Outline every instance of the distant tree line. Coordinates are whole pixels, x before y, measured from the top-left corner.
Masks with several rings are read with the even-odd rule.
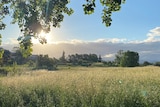
[[[63,50],[62,56],[59,59],[55,58],[51,58],[47,55],[31,55],[30,57],[26,58],[24,58],[20,48],[18,47],[14,47],[12,51],[12,52],[8,50],[1,48],[0,49],[3,50],[3,54],[1,59],[0,60],[0,66],[10,66],[14,64],[15,62],[18,65],[28,64],[30,66],[35,66],[35,69],[46,69],[50,70],[57,69],[55,68],[59,65],[70,65],[77,66],[75,65],[86,66],[91,66],[92,63],[101,62],[102,60],[101,56],[100,55],[98,56],[95,54],[72,54],[67,56],[66,58],[65,53]]]
[[[99,58],[96,54],[76,54],[68,55],[68,57],[65,56],[65,52],[63,51],[62,55],[59,59],[53,58],[49,58],[49,56],[47,55],[39,55],[35,58],[31,58],[33,62],[34,60],[36,64],[36,69],[45,69],[52,70],[56,69],[58,65],[74,66],[90,66],[94,63],[99,62],[103,61],[102,60],[101,56],[99,54]]]
[[[89,66],[93,63],[97,62],[101,62],[102,60],[101,56],[100,55],[98,56],[95,54],[71,54],[73,55],[68,55],[68,57],[67,62],[72,64],[75,65]]]
[[[16,62],[19,66],[20,65],[25,64],[28,60],[28,59],[23,57],[22,52],[21,52],[19,47],[14,47],[12,52],[8,50],[1,48],[0,49],[1,50],[3,50],[3,54],[1,59],[0,57],[0,66],[7,66],[11,65]]]
[[[36,69],[42,69],[55,70],[57,65],[57,60],[56,60],[53,58],[49,58],[49,56],[47,55],[40,55],[37,57],[36,64]]]
[[[160,66],[160,62],[153,63],[147,62],[149,61],[144,61],[144,63],[140,64],[139,63],[139,56],[138,52],[130,51],[129,50],[127,51],[119,50],[115,56],[115,60],[113,61],[103,61],[101,55],[91,54],[81,54],[75,53],[77,54],[71,54],[67,56],[65,56],[65,52],[63,50],[62,55],[59,59],[55,58],[51,58],[47,55],[31,55],[30,57],[26,58],[24,58],[22,52],[21,52],[19,47],[14,47],[12,51],[6,50],[2,48],[0,48],[0,52],[1,51],[3,50],[3,54],[1,59],[0,60],[0,66],[9,66],[14,64],[15,63],[18,65],[28,64],[28,66],[33,67],[36,69],[45,69],[52,70],[56,69],[58,65],[75,66],[94,66],[113,67],[128,67],[145,66],[152,65],[156,66]]]

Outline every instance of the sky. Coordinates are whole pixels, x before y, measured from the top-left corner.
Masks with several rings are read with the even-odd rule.
[[[140,56],[140,61],[160,61],[160,20],[160,13],[159,15],[160,8],[159,3],[160,5],[160,0],[153,0],[155,1],[147,0],[126,0],[126,4],[122,4],[121,10],[112,14],[112,24],[110,27],[106,27],[102,22],[101,16],[103,7],[101,5],[98,0],[96,1],[96,5],[95,12],[91,15],[84,15],[82,6],[85,0],[70,0],[68,7],[71,7],[75,12],[70,16],[65,15],[64,21],[61,24],[61,28],[52,28],[50,33],[48,35],[47,40],[48,38],[48,43],[44,45],[39,44],[35,42],[33,49],[33,54],[48,54],[52,57],[60,57],[65,50],[66,55],[70,54],[79,53],[95,53],[102,56],[106,60],[113,60],[116,53],[120,50],[129,50],[138,52]],[[6,29],[0,32],[3,36],[2,42],[2,46],[7,49],[10,49],[17,44],[17,39],[21,34],[20,30],[19,30],[17,25],[10,25],[11,19],[10,17],[6,17],[4,21],[7,25]]]

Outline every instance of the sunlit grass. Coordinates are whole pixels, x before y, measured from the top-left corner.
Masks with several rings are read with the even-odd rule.
[[[67,67],[57,71],[50,71],[50,72],[43,70],[39,71],[29,72],[23,75],[17,76],[0,77],[0,107],[9,107],[8,100],[10,100],[12,105],[34,107],[38,106],[45,107],[105,107],[137,107],[156,106],[160,105],[160,84],[159,86],[160,80],[160,67],[147,67],[125,68],[101,68],[95,67],[91,68],[83,67],[75,67],[67,68]]]

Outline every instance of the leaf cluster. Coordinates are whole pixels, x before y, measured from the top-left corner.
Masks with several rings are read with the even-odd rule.
[[[3,18],[5,18],[5,16],[9,14],[9,9],[7,5],[5,4],[9,3],[9,0],[1,0],[0,3],[0,30],[4,30],[6,26],[2,21]]]
[[[121,7],[121,4],[125,2],[125,0],[100,0],[100,2],[104,8],[102,11],[102,18],[101,16],[102,20],[102,24],[103,22],[106,26],[107,27],[111,26],[112,18],[111,19],[112,12],[119,11]],[[96,5],[95,0],[86,0],[87,3],[83,5],[84,13],[86,14],[90,14],[94,13],[94,12]]]
[[[85,14],[90,14],[94,13],[94,8],[96,7],[95,0],[86,0],[87,2],[87,4],[83,4],[83,9]]]
[[[12,24],[18,23],[19,27],[21,30],[22,34],[18,39],[19,42],[23,52],[24,52],[26,57],[26,55],[30,55],[32,51],[31,47],[32,45],[31,38],[33,37],[39,39],[40,43],[46,43],[46,39],[42,38],[41,38],[38,36],[41,31],[47,33],[50,31],[51,25],[51,23],[53,27],[60,27],[60,23],[63,21],[64,17],[64,13],[70,15],[74,12],[73,11],[72,9],[67,7],[67,4],[70,2],[67,0],[4,0],[0,1],[0,15],[1,13],[0,20],[0,30],[5,29],[5,25],[2,21],[2,19],[6,16],[4,15],[10,14],[13,20],[12,19]]]
[[[47,0],[28,0],[26,1],[21,1],[17,2],[17,1],[12,3],[11,6],[14,12],[12,18],[13,16],[13,20],[12,23],[14,23],[18,22],[19,26],[21,29],[21,31],[23,31],[26,33],[30,33],[34,36],[39,33],[43,30],[45,32],[49,32],[50,30],[50,26],[52,23],[53,27],[57,27],[60,26],[60,22],[62,22],[64,17],[64,14],[62,13],[65,13],[69,15],[73,13],[73,10],[65,6],[69,3],[68,2],[67,0]]]

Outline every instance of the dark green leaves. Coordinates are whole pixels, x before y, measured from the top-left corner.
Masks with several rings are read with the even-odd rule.
[[[0,46],[2,41],[1,38],[2,40],[2,35],[0,33]]]
[[[6,26],[5,23],[2,22],[2,19],[6,17],[5,16],[9,14],[9,9],[7,5],[5,4],[8,3],[8,0],[1,0],[0,3],[0,30],[4,30]]]
[[[85,14],[90,14],[94,13],[94,8],[96,7],[95,2],[95,0],[86,0],[87,2],[87,4],[83,4],[83,9]]]
[[[33,51],[31,49],[32,44],[31,41],[31,37],[35,37],[35,38],[39,39],[40,43],[47,43],[46,39],[38,36],[42,30],[43,31],[46,33],[50,32],[50,28],[52,24],[53,27],[59,27],[64,18],[64,13],[71,15],[73,12],[73,10],[68,8],[67,5],[69,3],[68,0],[26,0],[22,0],[18,1],[10,1],[10,7],[13,11],[12,18],[13,16],[13,20],[12,23],[18,23],[20,29],[23,34],[21,38],[18,39],[20,44],[20,47],[22,51],[23,54],[24,52],[24,56],[29,55],[29,52]]]
[[[129,51],[129,50],[125,52],[122,50],[121,50],[117,52],[115,60],[116,65],[124,67],[134,67],[139,65],[139,54],[138,53],[133,51]]]
[[[103,12],[102,15],[102,23],[106,23],[105,24],[107,27],[111,25],[112,19],[111,18],[112,12],[119,11],[120,10],[122,1],[120,0],[100,0],[100,1],[102,5],[103,6],[104,6]]]
[[[102,24],[103,22],[106,26],[107,27],[111,25],[112,20],[111,18],[112,12],[119,11],[121,7],[121,3],[124,3],[125,0],[100,0],[100,2],[104,8],[102,11],[102,18],[101,16],[102,20]],[[87,3],[83,5],[84,13],[86,14],[90,14],[94,13],[95,7],[96,7],[95,2],[95,0],[86,0]]]
[[[33,45],[31,41],[32,35],[25,35],[23,36],[18,38],[18,39],[20,46],[20,50],[24,58],[25,56],[25,58],[31,55],[32,51],[33,51],[31,47],[33,46],[31,45]]]
[[[1,21],[0,22],[0,30],[4,30],[6,25]]]

